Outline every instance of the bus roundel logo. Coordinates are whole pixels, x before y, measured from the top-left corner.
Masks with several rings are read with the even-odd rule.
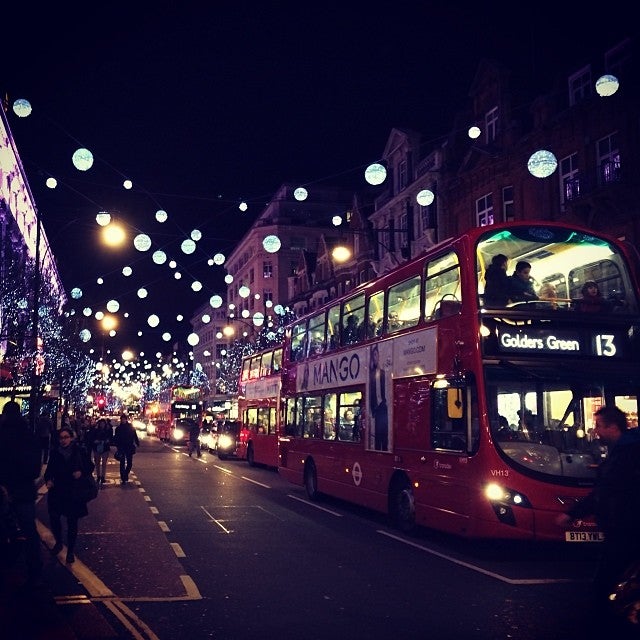
[[[358,462],[353,463],[352,471],[352,475],[355,485],[358,486],[360,485],[362,478],[362,471],[360,466]]]

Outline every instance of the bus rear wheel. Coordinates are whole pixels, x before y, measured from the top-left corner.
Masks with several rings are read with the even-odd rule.
[[[396,480],[392,485],[389,496],[389,515],[395,527],[405,533],[411,532],[415,526],[415,501],[412,489],[407,478]]]
[[[304,479],[304,483],[307,495],[308,495],[309,499],[314,501],[318,499],[317,478],[317,473],[315,464],[311,459],[305,464]]]
[[[246,458],[248,463],[251,467],[255,466],[254,454],[253,450],[253,446],[249,443],[247,450]]]

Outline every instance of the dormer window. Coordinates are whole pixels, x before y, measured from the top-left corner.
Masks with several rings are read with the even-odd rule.
[[[498,122],[498,107],[495,107],[486,113],[485,120],[486,144],[490,144],[494,142],[497,136]]]

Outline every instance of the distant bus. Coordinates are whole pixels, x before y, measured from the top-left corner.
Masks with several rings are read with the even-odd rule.
[[[606,453],[594,437],[594,412],[604,404],[615,404],[629,415],[630,426],[636,426],[640,386],[640,327],[637,254],[625,243],[587,229],[545,222],[523,222],[480,227],[434,246],[416,258],[293,322],[286,330],[283,358],[282,402],[285,408],[279,447],[279,474],[304,487],[312,500],[325,493],[388,514],[399,529],[410,530],[415,524],[471,538],[585,542],[603,539],[592,520],[584,520],[562,529],[555,523],[557,515],[593,488],[598,464]],[[484,272],[495,254],[507,255],[510,274],[519,260],[531,262],[536,292],[553,283],[557,298],[490,306],[484,302]],[[607,312],[583,313],[575,309],[583,285],[594,280],[607,300]]]
[[[198,425],[202,426],[204,411],[203,391],[198,387],[191,385],[174,385],[160,392],[159,396],[157,401],[148,403],[145,408],[145,418],[149,420],[153,426],[152,430],[159,439],[173,442],[172,430],[176,425],[176,420],[191,419],[196,421]]]
[[[280,400],[282,357],[282,347],[277,347],[247,356],[243,360],[239,383],[238,410],[241,428],[236,454],[238,458],[246,459],[250,465],[259,464],[276,468],[278,464],[278,437],[280,422]]]

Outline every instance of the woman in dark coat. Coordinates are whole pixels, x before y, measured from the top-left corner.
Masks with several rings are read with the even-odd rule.
[[[50,553],[57,555],[62,549],[62,516],[66,516],[67,524],[67,549],[66,562],[71,563],[75,561],[74,550],[78,532],[78,519],[88,515],[87,504],[85,500],[78,496],[78,484],[82,475],[83,463],[83,455],[78,444],[73,441],[73,434],[70,428],[62,428],[58,434],[59,444],[52,449],[47,468],[44,477],[48,491],[48,509],[51,528],[56,542]]]
[[[498,254],[492,257],[491,263],[485,272],[484,304],[488,307],[505,307],[509,301],[510,282],[507,273],[508,259],[506,255],[502,254]]]

